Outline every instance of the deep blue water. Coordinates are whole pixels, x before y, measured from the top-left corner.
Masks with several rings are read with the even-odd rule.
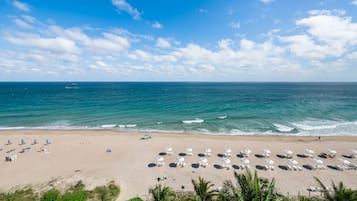
[[[240,134],[272,134],[295,135],[357,135],[357,83],[90,83],[81,82],[77,83],[0,83],[0,129],[40,128],[45,129],[89,129],[102,128],[124,130],[139,130],[148,131],[153,130],[201,133]]]

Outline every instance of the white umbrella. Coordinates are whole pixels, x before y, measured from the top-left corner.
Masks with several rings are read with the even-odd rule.
[[[244,158],[242,158],[241,161],[243,164],[249,164],[250,162],[248,159]]]
[[[305,149],[305,152],[309,154],[314,154],[315,153],[314,150],[310,149]]]
[[[223,158],[222,161],[223,163],[228,164],[231,162],[230,159],[226,158]]]
[[[284,152],[288,155],[292,155],[294,153],[292,151],[288,149],[284,149]]]
[[[168,152],[172,152],[173,151],[172,147],[167,147],[166,150]]]
[[[211,151],[211,149],[209,148],[205,148],[205,152],[208,153],[212,152]]]
[[[270,165],[273,165],[274,163],[274,161],[270,159],[265,160],[266,163]]]
[[[328,149],[328,153],[329,152],[332,154],[336,154],[337,152],[337,151],[332,149]]]
[[[297,165],[298,163],[296,160],[292,159],[288,159],[288,161],[294,165]]]
[[[158,156],[157,159],[158,162],[163,162],[164,160],[165,159],[161,156]]]
[[[226,156],[230,156],[232,151],[230,150],[232,149],[228,149],[228,148],[224,150],[224,155]]]
[[[270,154],[272,152],[268,149],[264,149],[263,152],[266,154]]]
[[[200,156],[199,161],[203,163],[207,163],[208,162],[207,158],[203,157],[201,157]]]
[[[184,162],[185,158],[180,156],[179,156],[177,160],[180,164],[181,163]]]
[[[242,152],[247,155],[249,155],[252,151],[249,149],[244,149]]]
[[[316,163],[321,164],[323,164],[323,161],[319,159],[314,159]]]
[[[192,148],[187,148],[186,151],[188,152],[192,152]]]

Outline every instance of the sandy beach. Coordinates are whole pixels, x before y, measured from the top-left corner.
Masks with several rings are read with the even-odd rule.
[[[179,191],[183,185],[185,190],[191,190],[191,179],[195,179],[201,176],[213,182],[219,188],[224,180],[233,179],[233,171],[241,172],[245,171],[237,168],[241,163],[241,159],[237,154],[242,150],[248,148],[253,151],[248,158],[250,162],[250,169],[257,170],[259,175],[263,177],[276,179],[278,191],[286,195],[308,194],[307,187],[317,185],[313,177],[314,175],[330,186],[332,180],[336,182],[341,181],[349,187],[357,189],[357,170],[347,170],[341,171],[328,167],[343,163],[339,159],[346,159],[343,155],[349,155],[351,149],[357,149],[357,137],[324,137],[319,141],[317,137],[251,136],[220,136],[165,133],[151,133],[153,139],[143,140],[143,133],[127,133],[104,130],[10,130],[0,132],[0,145],[3,149],[0,153],[0,190],[3,191],[30,184],[41,189],[50,182],[58,186],[69,184],[82,179],[89,188],[100,185],[112,180],[119,184],[121,189],[119,200],[125,200],[135,196],[148,197],[148,189],[158,183],[157,178],[167,178],[162,183],[170,186]],[[311,158],[301,158],[296,154],[302,154],[306,148],[314,150],[315,156],[323,161],[323,165],[328,166],[325,170],[310,170],[304,167],[309,164],[316,165],[315,161]],[[284,154],[283,149],[289,149],[293,151],[293,157],[303,169],[301,171],[285,170],[280,166],[289,165],[288,159],[278,157],[277,154]],[[260,158],[254,155],[263,153],[263,149],[271,149],[270,159],[274,160],[275,170],[260,170],[258,166],[265,165],[265,158]],[[220,155],[226,147],[233,151],[230,160],[233,167],[229,170],[218,168],[222,164]],[[199,160],[198,154],[203,153],[205,148],[212,148],[212,154],[208,159],[208,167],[204,168],[194,166]],[[186,152],[186,147],[192,147],[194,156],[185,156],[186,167],[172,167],[179,154]],[[162,152],[166,152],[166,147],[173,147],[173,156],[163,155],[165,164],[161,167],[155,166],[157,156]],[[335,158],[322,158],[316,156],[322,152],[326,153],[329,148],[338,151]],[[5,162],[5,156],[17,154],[17,160],[10,162]],[[31,150],[24,153],[19,152],[26,147],[31,147]],[[21,139],[25,140],[26,144],[19,145]],[[31,145],[35,138],[39,144]],[[48,138],[51,144],[43,145]],[[349,159],[352,163],[357,163],[356,159]],[[5,145],[9,139],[13,144]],[[12,149],[17,149],[10,153],[6,153]],[[111,152],[105,152],[110,147]],[[48,153],[44,153],[44,148]]]

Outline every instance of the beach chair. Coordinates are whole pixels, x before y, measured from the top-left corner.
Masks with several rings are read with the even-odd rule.
[[[25,140],[23,139],[22,138],[19,144],[20,145],[22,145],[26,144]]]
[[[45,144],[45,145],[49,145],[52,144],[47,138]]]
[[[14,155],[8,156],[5,157],[5,161],[11,162],[12,161],[13,161],[17,159],[17,155],[15,153]]]
[[[148,133],[145,133],[143,139],[148,140],[146,139],[151,139],[152,137],[152,135]]]
[[[2,149],[4,148],[0,147],[0,151],[4,150]]]

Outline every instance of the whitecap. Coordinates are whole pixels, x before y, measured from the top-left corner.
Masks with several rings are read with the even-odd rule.
[[[116,127],[116,124],[105,124],[100,126],[102,127],[100,128],[112,128]]]
[[[202,123],[205,121],[203,119],[197,118],[193,120],[183,120],[182,123],[189,124],[198,123]]]
[[[273,122],[273,126],[280,132],[290,132],[294,130],[294,129],[295,128],[291,127],[285,125],[274,123]]]
[[[219,116],[216,118],[223,120],[221,119],[226,119],[228,117],[225,115],[223,116]]]

